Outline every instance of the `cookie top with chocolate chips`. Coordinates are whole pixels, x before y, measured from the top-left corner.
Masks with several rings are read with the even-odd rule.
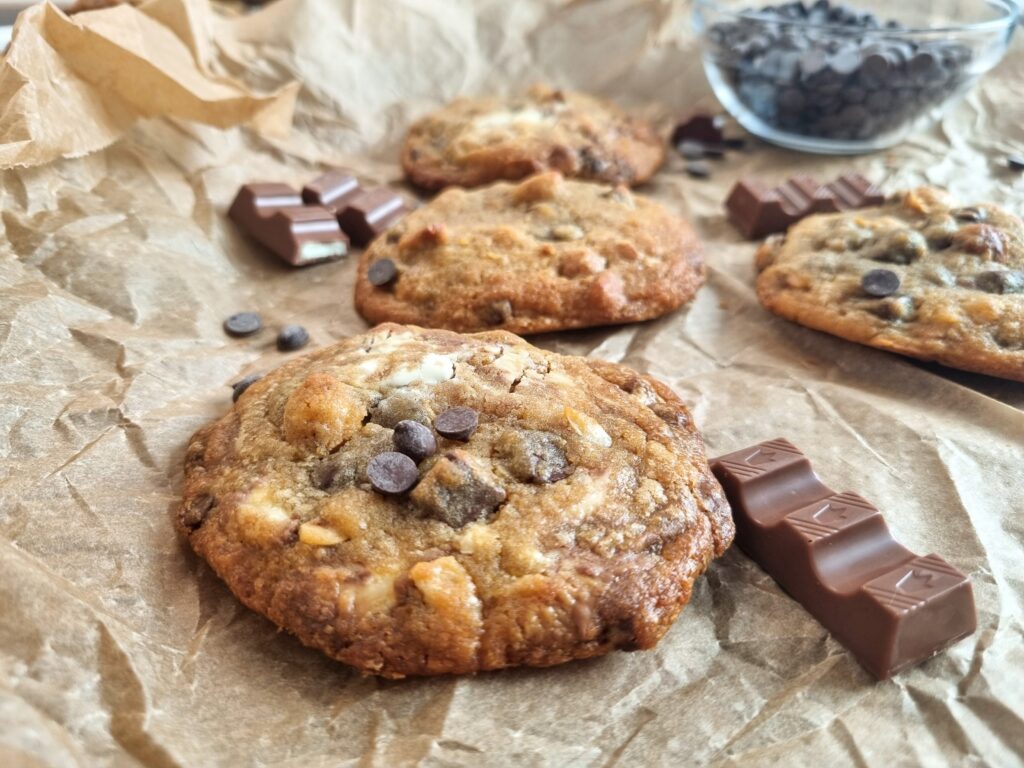
[[[452,185],[471,187],[499,180],[515,180],[550,168],[570,176],[616,184],[636,185],[649,179],[665,159],[664,143],[650,123],[629,115],[612,104],[587,95],[537,85],[524,94],[510,98],[492,97],[459,99],[410,126],[400,155],[403,167],[411,182],[430,190]]]
[[[852,212],[812,216],[791,227],[785,235],[768,239],[757,254],[759,298],[768,309],[797,323],[874,347],[967,370],[1024,381],[1024,221],[994,205],[958,206],[946,193],[932,188],[921,188],[892,197],[885,206]]]
[[[246,605],[264,614],[305,643],[369,673],[390,676],[471,672],[518,665],[546,666],[621,649],[643,649],[655,646],[688,600],[693,582],[732,540],[733,526],[727,504],[707,465],[701,439],[686,408],[665,385],[616,364],[543,352],[501,331],[470,336],[406,326],[386,325],[288,363],[250,386],[227,415],[197,432],[187,449],[184,498],[177,518],[180,531]]]
[[[362,253],[356,282],[355,301],[359,313],[372,322],[402,322],[459,331],[501,329],[523,334],[644,320],[665,314],[691,299],[706,277],[700,243],[689,224],[660,205],[633,193],[629,189],[568,180],[556,172],[545,172],[516,183],[499,183],[476,190],[450,189],[411,214]],[[382,262],[394,266],[396,276],[382,285],[372,277]]]

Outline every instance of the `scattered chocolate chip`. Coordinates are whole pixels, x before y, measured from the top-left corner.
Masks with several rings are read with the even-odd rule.
[[[406,455],[418,463],[435,454],[437,450],[437,442],[430,429],[417,421],[409,420],[402,420],[394,426],[394,444],[396,451]]]
[[[703,149],[704,157],[717,160],[725,157],[726,149],[724,144],[704,144]]]
[[[278,350],[283,351],[292,351],[297,350],[303,347],[308,343],[310,338],[308,333],[304,327],[300,325],[292,324],[283,327],[278,334],[276,342]]]
[[[1000,294],[1007,294],[1024,293],[1024,272],[1001,270],[995,270],[979,273],[975,278],[975,284],[977,288],[986,292]]]
[[[742,137],[726,137],[723,141],[723,145],[726,149],[735,150],[743,150],[746,146],[746,139]]]
[[[698,160],[705,158],[705,149],[703,143],[687,140],[685,140],[676,145],[676,148],[682,157],[688,160]]]
[[[678,145],[685,141],[690,141],[703,143],[720,144],[723,140],[723,130],[725,123],[724,117],[704,114],[697,114],[681,122],[674,128],[671,139],[673,145]]]
[[[187,505],[182,509],[180,519],[183,526],[191,531],[195,530],[203,524],[215,503],[215,499],[208,494],[202,494],[191,499]]]
[[[703,179],[710,177],[711,173],[710,167],[706,162],[698,160],[686,162],[685,170],[688,175],[694,178]]]
[[[223,324],[223,328],[227,334],[233,337],[246,337],[254,334],[258,332],[262,329],[262,321],[259,315],[253,312],[240,312],[232,315],[225,320]]]
[[[1011,169],[1011,170],[1024,171],[1024,156],[1010,156],[1006,158],[1007,167]]]
[[[250,386],[261,378],[262,378],[262,374],[254,373],[246,376],[230,385],[233,391],[232,396],[232,401],[236,402],[239,398]]]
[[[367,273],[367,278],[371,285],[378,287],[382,287],[390,284],[395,281],[398,275],[397,265],[390,259],[385,258],[374,261],[369,267]]]
[[[437,432],[447,438],[462,441],[468,441],[477,428],[479,421],[477,412],[469,407],[457,406],[448,409],[436,416],[434,426]]]
[[[460,450],[453,450],[438,459],[424,474],[422,479],[410,495],[411,502],[425,515],[441,521],[454,528],[459,528],[471,522],[485,518],[496,511],[497,507],[506,500],[506,493],[497,479],[484,463],[475,457]]]
[[[419,475],[416,463],[409,457],[402,453],[394,452],[386,452],[373,457],[367,465],[367,476],[373,489],[383,494],[392,495],[404,493],[413,487],[417,482]]]
[[[564,451],[564,441],[554,435],[545,432],[532,430],[512,430],[503,434],[495,444],[495,450],[498,457],[503,460],[510,473],[522,482],[533,483],[553,483],[568,477],[572,471]]]
[[[889,296],[896,292],[900,285],[900,278],[895,272],[885,269],[873,269],[863,275],[861,281],[861,287],[867,295],[878,298]]]

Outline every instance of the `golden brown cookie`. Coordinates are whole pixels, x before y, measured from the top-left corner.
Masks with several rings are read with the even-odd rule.
[[[885,206],[858,211],[809,217],[790,228],[787,234],[769,239],[757,253],[758,295],[765,306],[777,314],[804,325],[874,347],[967,370],[1024,381],[1024,221],[994,205],[958,206],[942,191],[924,187],[893,198]]]
[[[410,126],[401,151],[401,162],[410,181],[428,190],[453,185],[472,187],[498,180],[515,180],[550,168],[566,175],[609,183],[633,185],[649,180],[664,160],[665,146],[651,123],[628,115],[611,103],[586,95],[536,86],[523,95],[509,98],[492,97],[459,99]]]
[[[702,441],[686,408],[665,385],[616,364],[544,352],[505,332],[470,335],[387,324],[284,365],[249,387],[226,416],[196,432],[186,454],[184,498],[177,518],[179,530],[244,603],[331,657],[383,677],[473,672],[517,665],[546,666],[621,649],[647,649],[657,644],[688,600],[694,580],[728,547],[734,533],[729,508],[705,458]]]
[[[362,253],[354,297],[358,311],[372,323],[389,321],[466,331],[500,329],[525,334],[644,320],[666,314],[692,298],[706,277],[701,246],[690,225],[661,206],[626,189],[564,179],[558,172],[546,172],[517,183],[498,183],[478,190],[449,189],[406,218]]]

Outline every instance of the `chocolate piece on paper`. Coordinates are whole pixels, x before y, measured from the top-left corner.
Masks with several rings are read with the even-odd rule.
[[[287,185],[276,183],[255,183],[245,185],[239,190],[228,212],[229,217],[251,236],[286,262],[294,266],[302,266],[340,258],[348,252],[349,240],[340,228],[333,212],[321,206],[304,204],[301,194]]]
[[[402,196],[386,188],[375,188],[359,191],[348,198],[338,214],[338,223],[354,244],[361,247],[366,245],[375,237],[388,229],[406,213],[408,209],[406,202]]]
[[[724,140],[725,117],[719,115],[701,114],[694,114],[677,124],[673,130],[671,141],[673,145],[678,145],[684,142],[694,142],[702,144],[721,145]]]
[[[326,172],[302,188],[302,198],[307,204],[325,207],[337,214],[343,209],[346,204],[360,189],[360,183],[352,171],[344,168],[335,168]]]
[[[845,174],[824,185],[807,176],[795,176],[773,189],[755,179],[742,179],[734,185],[725,203],[730,221],[749,239],[757,239],[786,229],[800,219],[815,213],[830,213],[883,204],[885,195],[875,186],[860,174]]]
[[[894,541],[878,509],[855,493],[837,493],[819,481],[807,458],[785,439],[775,439],[714,459],[709,463],[730,501],[736,526],[736,544],[823,625],[877,678],[885,679],[928,658],[975,631],[976,619],[972,588],[966,576],[937,555],[917,556]]]

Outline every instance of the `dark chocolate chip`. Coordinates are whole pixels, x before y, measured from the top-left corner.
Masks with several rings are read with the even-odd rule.
[[[971,206],[958,209],[953,212],[954,217],[961,222],[970,222],[975,223],[987,220],[987,214],[986,210],[978,207]]]
[[[182,525],[190,531],[194,531],[204,523],[216,500],[208,494],[202,494],[193,498],[189,502],[182,510],[180,514],[180,518]]]
[[[262,321],[259,315],[253,312],[240,312],[232,315],[225,320],[223,324],[223,328],[228,335],[235,337],[246,337],[254,334],[258,332],[262,329]]]
[[[303,347],[308,343],[310,338],[308,333],[304,327],[300,325],[292,324],[283,327],[279,333],[276,342],[278,350],[283,351],[292,351],[297,350]]]
[[[230,385],[233,390],[232,397],[232,401],[236,402],[239,398],[250,386],[261,378],[262,378],[262,374],[256,373],[248,375]]]
[[[728,137],[723,140],[723,144],[725,148],[733,150],[741,150],[745,148],[747,143],[746,139],[742,137]]]
[[[437,451],[437,442],[431,430],[419,422],[406,419],[397,423],[394,428],[394,446],[397,451],[408,456],[418,463],[431,456]]]
[[[705,149],[702,143],[690,140],[684,140],[676,145],[677,150],[686,160],[698,160],[705,158]]]
[[[863,275],[861,281],[861,287],[867,295],[878,298],[889,296],[896,292],[900,285],[900,278],[895,272],[885,269],[873,269]]]
[[[437,432],[447,438],[462,441],[467,441],[478,427],[479,419],[477,412],[471,408],[461,406],[457,406],[448,409],[437,415],[434,422],[434,426]]]
[[[1024,272],[1016,271],[995,270],[979,273],[975,278],[975,284],[978,289],[991,293],[1002,294],[1020,293],[1024,292]]]
[[[686,163],[685,170],[688,175],[694,178],[703,179],[710,177],[711,173],[710,167],[706,162],[698,160],[694,160]]]
[[[394,452],[386,452],[373,457],[367,465],[367,477],[374,490],[387,495],[394,495],[403,493],[411,489],[417,482],[419,475],[416,463],[408,456],[402,453]]]
[[[1006,160],[1008,168],[1018,171],[1024,170],[1024,156],[1009,156]]]
[[[390,284],[397,278],[398,274],[397,265],[390,259],[385,258],[374,261],[369,267],[367,273],[367,278],[371,285],[378,287],[382,287]]]

